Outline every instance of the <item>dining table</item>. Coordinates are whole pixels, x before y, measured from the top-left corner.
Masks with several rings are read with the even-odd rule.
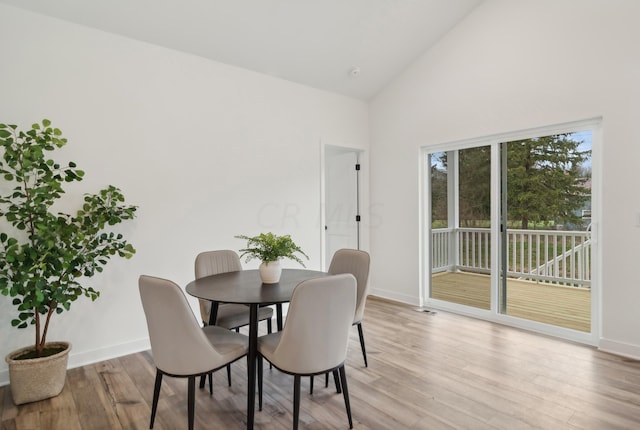
[[[255,403],[258,332],[258,310],[260,306],[277,305],[277,329],[282,331],[282,305],[290,301],[295,287],[301,282],[308,279],[329,276],[327,272],[303,269],[283,269],[282,274],[278,283],[268,284],[262,283],[258,270],[244,270],[217,274],[200,278],[188,283],[185,289],[188,294],[197,298],[212,301],[209,324],[215,324],[218,304],[223,303],[243,304],[249,306],[249,329],[247,369],[248,380],[247,395],[247,430],[253,429],[255,413]]]

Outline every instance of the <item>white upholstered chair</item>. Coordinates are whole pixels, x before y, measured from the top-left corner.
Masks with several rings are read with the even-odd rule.
[[[357,299],[356,308],[352,324],[357,326],[361,348],[365,366],[368,367],[368,365],[362,323],[369,287],[368,280],[370,268],[370,257],[368,253],[362,250],[350,249],[340,249],[334,253],[328,271],[332,275],[347,273],[353,274],[357,281]],[[314,378],[310,377],[310,392],[313,393],[313,384]],[[328,373],[325,378],[325,386],[328,386]],[[337,390],[340,391],[339,384],[336,383]]]
[[[263,336],[258,339],[258,374],[259,406],[262,410],[262,386],[263,368],[262,363],[263,357],[281,371],[294,375],[293,429],[298,429],[300,402],[300,377],[330,372],[339,373],[339,381],[343,395],[350,428],[353,428],[344,362],[346,358],[350,331],[356,306],[356,278],[349,273],[332,276],[305,280],[295,288],[290,303],[287,317],[283,330],[279,332]]]
[[[215,250],[203,252],[197,255],[195,261],[195,278],[199,279],[203,277],[217,274],[242,270],[241,262],[237,252],[230,250]],[[215,325],[231,329],[236,329],[249,324],[249,307],[241,304],[218,304],[217,315]],[[201,317],[204,324],[209,324],[211,308],[211,302],[207,300],[199,299]],[[271,332],[271,321],[273,314],[273,309],[269,307],[263,307],[259,309],[258,318],[259,321],[267,320],[268,332]]]
[[[248,349],[248,337],[223,328],[214,326],[201,327],[191,309],[181,288],[169,280],[144,275],[139,278],[139,289],[148,328],[153,359],[156,367],[156,376],[150,422],[150,428],[153,428],[163,375],[188,378],[188,428],[193,430],[195,401],[195,380],[197,376],[206,375],[247,355]]]
[[[362,326],[362,322],[369,288],[368,280],[370,268],[370,257],[368,253],[362,250],[350,249],[340,249],[334,253],[328,272],[333,275],[338,274],[350,273],[357,279],[357,299],[356,308],[352,324],[357,326],[365,367],[368,367],[364,338]]]
[[[238,271],[243,269],[239,256],[234,250],[214,250],[200,253],[196,256],[195,263],[195,278],[198,279],[208,276],[223,273]],[[217,307],[215,325],[229,329],[234,329],[239,332],[239,328],[249,324],[249,307],[242,304],[218,304]],[[258,312],[258,321],[266,320],[268,333],[272,332],[272,325],[273,309],[269,307],[261,307]],[[204,324],[208,325],[210,321],[210,314],[212,307],[212,303],[207,300],[199,299],[199,303],[201,318]],[[231,371],[230,366],[227,366],[227,376],[229,387],[231,384]],[[203,388],[205,383],[205,376],[200,379],[200,388]],[[212,393],[212,378],[209,374],[209,389]]]

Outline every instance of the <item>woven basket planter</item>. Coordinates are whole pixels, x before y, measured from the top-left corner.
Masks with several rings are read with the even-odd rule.
[[[64,351],[46,357],[22,360],[13,359],[30,350],[34,347],[27,347],[13,352],[5,357],[9,370],[10,384],[13,400],[16,405],[37,401],[57,396],[62,390],[65,384],[68,356],[71,349],[71,344],[66,342],[53,342],[45,344],[45,347],[67,347]]]

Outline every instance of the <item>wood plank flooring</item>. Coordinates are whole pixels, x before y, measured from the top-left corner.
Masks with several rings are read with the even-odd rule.
[[[444,312],[430,314],[418,312],[406,305],[370,298],[366,308],[364,326],[369,362],[368,369],[363,366],[356,328],[352,330],[347,370],[355,429],[505,429],[640,429],[640,363],[598,351],[594,348]],[[63,394],[55,398],[17,407],[13,405],[8,387],[0,387],[0,428],[4,430],[68,429],[148,429],[155,370],[150,353],[143,352],[69,370]],[[213,397],[205,390],[196,390],[196,429],[246,429],[246,364],[242,361],[233,364],[232,387],[227,387],[225,371],[215,373]],[[303,429],[348,429],[342,396],[335,393],[335,387],[324,388],[323,378],[317,378],[313,395],[309,394],[308,377],[303,380],[300,424]],[[265,367],[264,409],[256,414],[256,429],[290,429],[292,421],[293,377]],[[187,426],[186,379],[165,378],[154,429],[181,429]]]
[[[507,288],[507,315],[522,318],[585,332],[590,332],[591,316],[591,292],[587,289],[557,286],[509,278]],[[438,299],[484,309],[490,309],[490,279],[488,275],[460,272],[444,272],[433,275],[432,280],[432,297]]]

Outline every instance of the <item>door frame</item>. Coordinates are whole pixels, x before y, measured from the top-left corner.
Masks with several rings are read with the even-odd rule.
[[[601,335],[602,282],[601,231],[600,227],[602,216],[602,117],[588,119],[492,135],[483,137],[421,147],[420,206],[421,210],[420,223],[420,303],[421,307],[426,307],[445,310],[503,324],[591,345],[597,345]],[[581,131],[587,129],[592,131],[592,245],[591,332],[587,333],[514,317],[499,312],[498,304],[500,241],[500,174],[499,169],[500,143],[548,135]],[[491,262],[491,310],[484,310],[430,298],[431,278],[431,230],[430,191],[430,167],[427,162],[427,155],[433,153],[459,150],[477,146],[491,146]]]

